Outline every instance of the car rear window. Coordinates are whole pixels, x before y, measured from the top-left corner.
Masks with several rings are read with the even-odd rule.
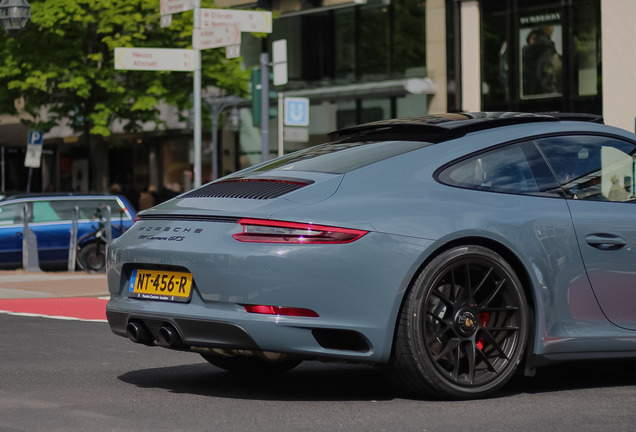
[[[414,141],[377,141],[373,142],[331,143],[319,145],[256,166],[251,170],[243,171],[243,173],[254,171],[289,170],[341,174],[408,152],[431,145],[431,143]]]
[[[442,182],[451,185],[466,188],[497,192],[550,196],[560,196],[560,188],[536,148],[533,142],[524,142],[488,151],[460,161],[441,171],[439,178]]]

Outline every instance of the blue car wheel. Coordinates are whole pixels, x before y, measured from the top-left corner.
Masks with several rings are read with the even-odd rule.
[[[423,269],[411,287],[402,307],[390,368],[393,376],[408,390],[421,395],[432,395],[453,398],[472,398],[485,396],[502,387],[516,370],[523,355],[527,336],[527,306],[522,286],[512,267],[498,254],[482,246],[459,246],[441,253]]]

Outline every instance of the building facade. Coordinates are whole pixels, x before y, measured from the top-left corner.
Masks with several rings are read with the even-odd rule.
[[[254,9],[258,7],[276,12],[272,33],[265,38],[242,34],[241,53],[246,70],[259,66],[261,53],[267,52],[272,60],[272,42],[287,40],[288,83],[271,89],[288,97],[307,97],[310,102],[308,131],[280,140],[277,115],[269,121],[269,157],[276,157],[281,140],[285,154],[326,140],[330,131],[364,122],[391,118],[455,111],[587,112],[604,115],[605,122],[634,132],[636,115],[636,57],[634,53],[636,2],[632,0],[257,0],[217,0],[217,7]],[[113,136],[108,140],[107,169],[96,179],[86,147],[69,131],[59,127],[45,136],[43,167],[33,174],[33,190],[101,190],[116,182],[137,192],[149,185],[158,189],[185,190],[191,187],[193,156],[191,124],[175,122],[176,114],[167,107],[164,115],[170,126],[164,131],[127,135],[115,126]],[[212,180],[212,159],[216,161],[221,176],[262,161],[261,129],[255,127],[249,101],[222,113],[218,134],[219,154],[211,154],[211,131],[203,133],[202,181]],[[3,190],[23,190],[27,170],[19,166],[26,146],[26,133],[18,123],[5,119],[0,124],[0,144],[3,156]]]

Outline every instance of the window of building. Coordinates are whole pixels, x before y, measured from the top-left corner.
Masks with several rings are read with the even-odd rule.
[[[600,44],[601,33],[600,22],[600,0],[578,0],[575,5],[552,0],[531,1],[523,0],[513,0],[509,2],[482,2],[482,88],[483,106],[485,110],[544,111],[564,111],[602,113],[600,89],[601,69]]]
[[[312,82],[321,85],[336,85],[363,81],[384,80],[412,75],[421,77],[425,74],[426,56],[425,2],[421,0],[397,0],[390,2],[370,2],[364,5],[294,14],[277,19],[268,42],[287,38],[289,88],[312,86]]]

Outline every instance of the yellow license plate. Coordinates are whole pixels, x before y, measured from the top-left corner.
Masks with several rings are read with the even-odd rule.
[[[190,298],[192,287],[192,275],[187,272],[181,272],[157,270],[152,270],[134,269],[129,284],[129,297],[134,297],[142,299],[168,301],[187,302]]]

